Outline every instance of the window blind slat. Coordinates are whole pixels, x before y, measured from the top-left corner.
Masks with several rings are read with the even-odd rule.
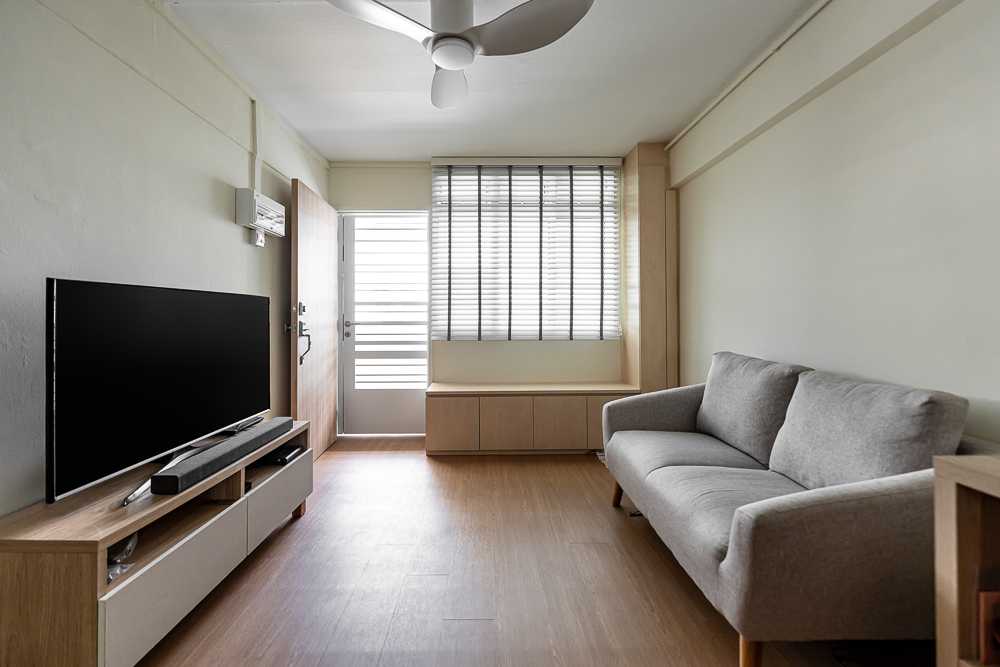
[[[619,338],[619,268],[618,169],[603,166],[443,165],[434,167],[432,183],[431,274],[431,335],[435,340],[553,340]]]

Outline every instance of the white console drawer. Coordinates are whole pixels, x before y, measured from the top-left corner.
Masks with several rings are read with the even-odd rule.
[[[113,667],[134,665],[246,557],[247,503],[238,501],[99,600],[98,653],[100,666]]]
[[[247,538],[247,553],[252,551],[292,514],[293,510],[302,503],[312,491],[313,477],[313,456],[311,450],[307,450],[247,494],[246,499],[248,507]]]

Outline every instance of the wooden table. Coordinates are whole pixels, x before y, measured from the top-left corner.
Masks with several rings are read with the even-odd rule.
[[[978,667],[977,592],[981,590],[1000,590],[1000,457],[967,455],[935,457],[935,570],[937,667]]]

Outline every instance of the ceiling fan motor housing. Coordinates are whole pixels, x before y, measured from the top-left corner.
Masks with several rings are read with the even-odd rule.
[[[460,37],[452,36],[443,36],[435,39],[431,46],[431,58],[436,65],[444,69],[453,70],[462,70],[471,65],[475,58],[475,48],[470,42]]]
[[[430,26],[433,31],[440,34],[458,34],[475,25],[475,4],[473,0],[430,0],[431,21]]]

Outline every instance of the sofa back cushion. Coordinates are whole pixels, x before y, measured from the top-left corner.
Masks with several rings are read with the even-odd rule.
[[[951,394],[896,385],[857,381],[833,373],[814,371],[802,374],[790,403],[785,422],[779,433],[771,456],[770,467],[809,489],[872,479],[931,468],[933,455],[953,455],[958,448],[968,408],[968,400]]]
[[[784,420],[786,411],[800,373],[808,369],[801,366],[773,362],[728,352],[718,352],[713,356],[702,403],[697,416],[698,431],[711,435],[744,452],[763,464],[767,465],[776,436]]]

